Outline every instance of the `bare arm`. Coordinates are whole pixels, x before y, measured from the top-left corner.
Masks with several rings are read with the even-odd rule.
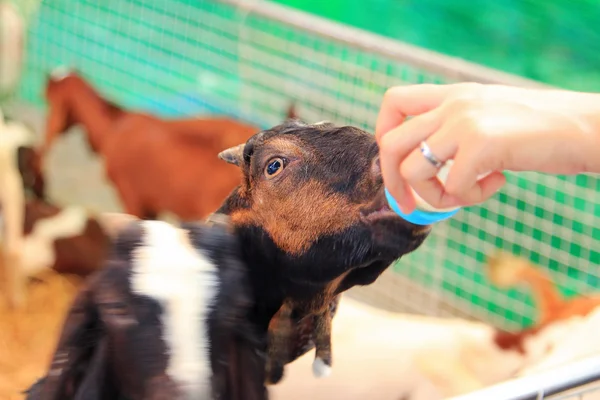
[[[376,130],[377,139],[380,146],[383,177],[386,185],[405,213],[411,212],[415,206],[410,186],[429,203],[438,208],[470,205],[482,202],[494,194],[505,182],[503,171],[534,171],[557,174],[573,174],[587,172],[600,172],[600,94],[552,90],[538,90],[496,85],[464,83],[449,85],[413,85],[391,88],[386,94],[382,103]],[[445,187],[435,177],[438,170],[423,157],[419,148],[421,141],[426,141],[434,155],[441,161],[454,160]],[[485,178],[478,180],[477,176],[488,174]]]

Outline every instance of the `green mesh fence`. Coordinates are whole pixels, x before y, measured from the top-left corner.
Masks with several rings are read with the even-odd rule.
[[[288,5],[389,37],[446,54],[458,56],[474,62],[574,90],[600,91],[600,52],[598,52],[600,11],[596,0],[494,0],[368,0],[273,0],[279,3]]]
[[[383,92],[391,85],[421,82],[450,82],[458,79],[501,81],[511,79],[456,62],[390,44],[382,39],[325,22],[313,20],[288,9],[272,9],[273,4],[256,2],[256,12],[238,8],[228,2],[196,0],[49,0],[44,2],[30,28],[27,66],[20,90],[21,100],[43,107],[42,91],[46,74],[53,67],[64,64],[74,65],[104,94],[126,107],[150,111],[163,116],[176,116],[209,113],[227,114],[252,121],[266,127],[280,122],[289,103],[295,101],[303,118],[313,122],[326,119],[372,130]],[[599,179],[591,176],[559,177],[525,173],[508,175],[508,185],[484,205],[463,210],[454,218],[436,226],[434,233],[418,251],[403,259],[393,267],[398,281],[379,295],[388,297],[414,311],[437,314],[444,304],[465,315],[488,320],[506,327],[522,326],[531,323],[533,308],[527,291],[494,289],[483,274],[484,257],[494,248],[501,248],[530,259],[548,269],[566,294],[585,292],[597,286],[600,254],[592,245],[600,237]]]

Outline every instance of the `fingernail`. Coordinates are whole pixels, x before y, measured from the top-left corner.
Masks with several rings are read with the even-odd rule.
[[[408,214],[412,213],[415,209],[416,208],[413,204],[413,206],[400,203],[399,206],[399,207],[403,213]]]

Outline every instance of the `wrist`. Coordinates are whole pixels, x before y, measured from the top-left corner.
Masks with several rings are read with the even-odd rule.
[[[600,94],[588,93],[584,93],[582,99],[572,106],[577,108],[574,119],[577,124],[581,141],[580,154],[583,165],[583,172],[600,173]]]

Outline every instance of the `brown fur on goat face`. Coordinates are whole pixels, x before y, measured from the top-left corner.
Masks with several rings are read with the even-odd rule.
[[[342,292],[356,285],[369,285],[394,261],[418,248],[428,235],[430,228],[408,223],[390,210],[385,199],[378,157],[378,147],[373,136],[354,127],[338,127],[328,123],[310,125],[297,121],[289,121],[269,130],[258,133],[245,143],[221,153],[220,157],[228,163],[239,166],[243,174],[243,182],[226,200],[218,212],[229,214],[242,240],[246,261],[250,267],[257,304],[254,311],[254,322],[269,332],[270,343],[268,364],[269,382],[274,383],[281,379],[284,365],[307,351],[317,343],[317,358],[314,365],[324,374],[331,363],[329,330],[338,297]]]

